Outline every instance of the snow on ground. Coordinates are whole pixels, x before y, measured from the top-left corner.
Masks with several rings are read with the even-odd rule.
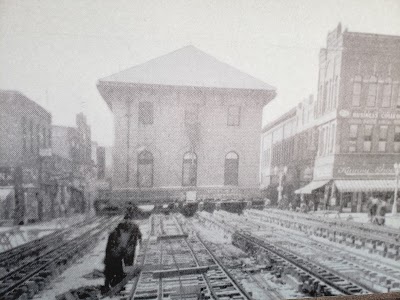
[[[83,221],[87,218],[87,215],[80,214],[76,214],[69,217],[61,218],[54,219],[50,221],[35,224],[20,226],[14,226],[0,227],[0,235],[2,238],[0,244],[0,252],[2,252],[47,235],[57,230],[62,229]]]
[[[91,251],[76,262],[56,279],[46,288],[34,297],[34,299],[55,299],[56,296],[66,292],[71,289],[75,289],[82,286],[92,286],[101,285],[105,282],[103,278],[92,279],[88,279],[81,277],[91,272],[95,269],[102,271],[104,268],[103,260],[107,241],[108,233],[106,232],[101,237],[99,242]]]
[[[96,286],[104,284],[104,278],[88,279],[82,277],[92,272],[96,269],[102,272],[104,269],[104,263],[103,263],[108,236],[113,228],[112,228],[102,234],[96,246],[88,253],[78,260],[57,278],[52,281],[46,288],[34,297],[34,299],[55,299],[56,296],[64,293],[70,290],[85,286]],[[139,221],[138,224],[143,235],[143,239],[147,238],[150,228],[147,222]]]

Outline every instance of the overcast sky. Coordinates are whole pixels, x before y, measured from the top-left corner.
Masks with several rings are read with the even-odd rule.
[[[278,95],[274,101],[264,109],[265,122],[272,117],[282,113],[310,94],[316,94],[319,49],[325,46],[327,33],[336,27],[339,22],[350,31],[356,31],[400,35],[400,0],[279,0],[240,1],[230,0],[164,1],[139,0],[65,0],[0,0],[0,89],[17,89],[53,113],[53,123],[72,126],[75,121],[75,114],[82,111],[86,114],[92,127],[93,139],[104,145],[111,145],[113,140],[113,116],[97,91],[96,84],[98,79],[185,46],[191,44],[221,60],[246,72],[276,87]]]

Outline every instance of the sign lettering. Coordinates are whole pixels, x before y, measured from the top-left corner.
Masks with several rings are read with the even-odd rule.
[[[341,167],[337,169],[337,173],[349,176],[358,176],[362,175],[366,176],[371,175],[387,175],[394,176],[395,174],[394,169],[389,167],[382,166],[378,166],[374,168],[366,167],[359,168],[349,167]]]

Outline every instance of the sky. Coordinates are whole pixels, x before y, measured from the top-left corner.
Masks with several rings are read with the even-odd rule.
[[[205,0],[145,0],[0,0],[0,89],[18,90],[51,112],[54,124],[70,126],[75,125],[75,115],[80,112],[85,113],[92,128],[92,139],[105,146],[113,145],[113,115],[97,90],[96,83],[99,79],[188,45],[193,45],[211,55],[277,88],[277,97],[264,108],[264,124],[288,110],[310,94],[316,95],[318,71],[318,56],[320,48],[325,47],[327,33],[335,28],[339,22],[350,31],[400,35],[400,0]]]

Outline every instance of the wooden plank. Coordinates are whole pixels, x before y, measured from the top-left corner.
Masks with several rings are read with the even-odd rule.
[[[186,239],[188,236],[188,234],[178,234],[174,235],[161,235],[157,237],[158,242],[160,240],[180,239]]]
[[[203,266],[199,267],[189,268],[166,270],[153,271],[153,278],[157,279],[158,278],[164,278],[181,276],[185,275],[198,274],[202,274],[207,272],[209,268],[208,266]]]

